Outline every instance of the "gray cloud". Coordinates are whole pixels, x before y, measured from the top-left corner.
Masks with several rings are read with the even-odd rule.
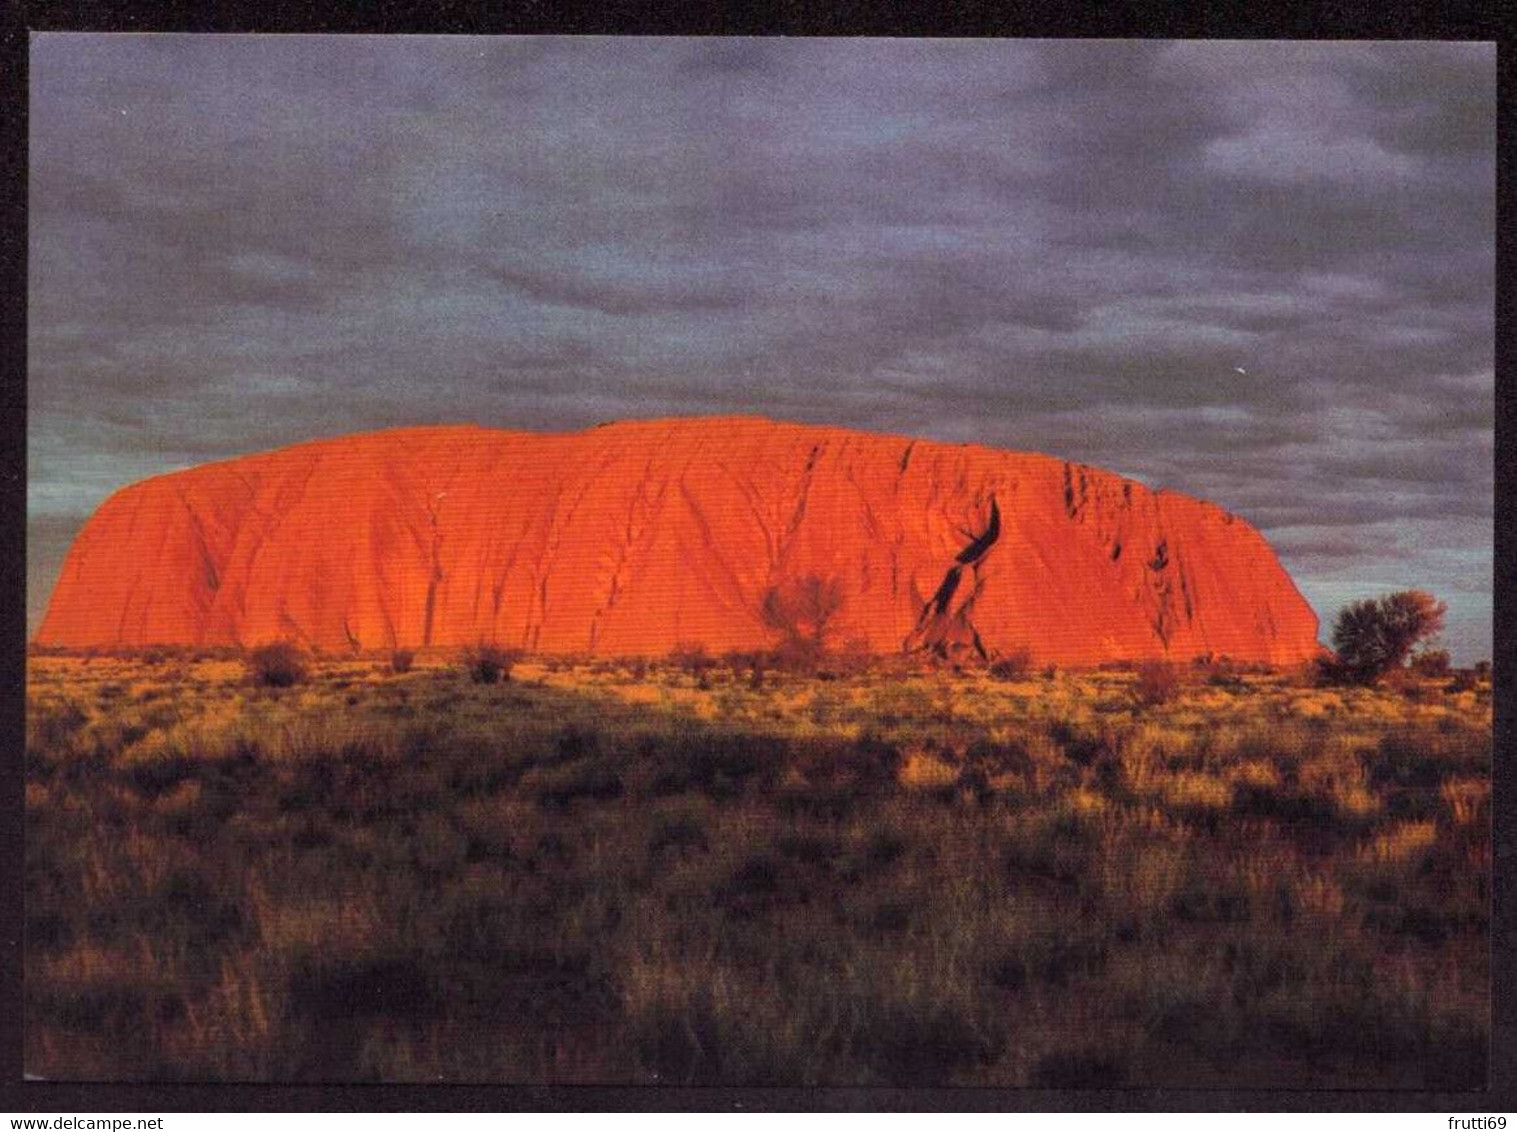
[[[531,428],[580,428],[611,417],[743,411],[1053,452],[1218,500],[1262,527],[1325,617],[1347,596],[1404,584],[1459,591],[1450,640],[1465,657],[1489,653],[1493,438],[1495,55],[1491,45],[1415,43],[565,39],[43,35],[33,40],[29,336],[32,544],[53,549],[112,488],[152,472],[332,433],[442,419]],[[44,548],[28,578],[34,617],[55,568]]]

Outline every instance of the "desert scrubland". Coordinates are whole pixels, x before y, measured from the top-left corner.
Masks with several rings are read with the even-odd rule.
[[[265,686],[236,655],[157,650],[126,656],[35,655],[29,659],[26,753],[25,1067],[53,1078],[797,1084],[1472,1086],[1484,1081],[1489,1028],[1491,689],[1486,675],[1402,676],[1380,687],[1318,687],[1301,671],[1213,664],[1076,671],[1004,663],[994,669],[840,659],[799,671],[689,650],[656,661],[504,658],[496,683],[448,653],[316,661],[288,687]]]

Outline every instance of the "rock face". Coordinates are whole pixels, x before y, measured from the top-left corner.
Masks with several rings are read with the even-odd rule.
[[[1026,648],[1034,661],[1080,666],[1115,659],[1217,655],[1283,665],[1317,653],[1317,619],[1258,532],[1214,505],[1052,457],[743,418],[700,418],[614,424],[574,434],[529,434],[465,426],[403,429],[316,442],[149,479],[116,492],[87,523],[66,560],[36,642],[53,646],[248,645],[289,638],[327,652],[492,642],[536,651],[656,656],[687,643],[715,652],[773,646],[783,638],[787,604],[774,598],[808,586],[830,598],[825,643],[886,653],[918,649],[992,657]]]

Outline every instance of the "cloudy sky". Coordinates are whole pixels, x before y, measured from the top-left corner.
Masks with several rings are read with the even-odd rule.
[[[615,418],[743,412],[1055,453],[1215,500],[1261,527],[1326,623],[1346,600],[1415,585],[1447,599],[1456,661],[1491,653],[1495,61],[1493,46],[1434,43],[522,39],[48,34],[31,42],[28,607],[34,627],[69,539],[106,494],[145,475],[319,436],[435,420],[559,430]]]

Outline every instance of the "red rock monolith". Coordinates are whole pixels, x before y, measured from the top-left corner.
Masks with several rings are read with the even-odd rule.
[[[49,646],[252,645],[284,638],[327,652],[493,643],[546,652],[653,656],[696,643],[713,653],[771,647],[784,637],[770,594],[813,578],[836,600],[824,627],[824,644],[890,654],[915,649],[989,657],[1026,649],[1035,663],[1086,665],[1112,660],[1223,654],[1242,661],[1289,664],[1317,655],[1317,618],[1256,529],[1215,505],[1055,457],[747,418],[695,418],[611,424],[572,434],[538,434],[460,426],[399,429],[308,443],[148,479],[118,491],[89,520],[69,551],[36,641]]]

